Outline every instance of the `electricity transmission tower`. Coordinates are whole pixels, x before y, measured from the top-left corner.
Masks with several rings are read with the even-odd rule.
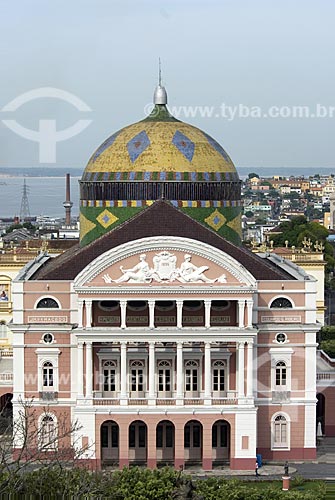
[[[30,217],[30,212],[28,196],[29,189],[26,184],[26,179],[24,179],[24,183],[23,186],[21,203],[20,214],[20,221],[25,222],[23,221],[29,217]]]

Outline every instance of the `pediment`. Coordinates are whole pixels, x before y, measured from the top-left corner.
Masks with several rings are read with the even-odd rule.
[[[255,281],[251,274],[230,256],[221,251],[206,244],[193,240],[181,238],[160,237],[158,238],[146,238],[130,242],[107,252],[97,258],[79,274],[75,280],[75,287],[91,287],[95,288],[108,287],[179,286],[193,286],[197,287],[208,286],[253,286]]]

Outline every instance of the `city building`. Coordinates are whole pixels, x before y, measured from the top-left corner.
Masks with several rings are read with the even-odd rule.
[[[31,401],[38,414],[40,439],[29,446],[71,447],[70,437],[63,443],[50,439],[58,433],[57,422],[61,415],[82,425],[72,442],[84,450],[80,460],[94,467],[110,464],[121,466],[136,463],[154,467],[158,464],[173,464],[177,468],[196,463],[208,471],[216,464],[229,463],[232,469],[253,469],[257,452],[269,460],[315,459],[316,455],[316,332],[321,328],[317,318],[317,280],[295,264],[268,252],[257,255],[240,246],[241,212],[240,182],[231,159],[217,142],[199,129],[175,119],[168,113],[166,91],[160,84],[154,94],[154,109],[148,117],[113,134],[93,154],[81,179],[80,242],[55,259],[43,253],[21,270],[13,285],[14,420],[18,418],[22,401]],[[17,439],[14,453],[18,453],[24,444]]]

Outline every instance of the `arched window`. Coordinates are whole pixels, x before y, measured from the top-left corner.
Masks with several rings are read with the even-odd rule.
[[[144,390],[144,365],[143,361],[138,360],[134,360],[136,361],[131,362],[131,368],[130,372],[131,376],[131,391],[134,392],[143,392]]]
[[[221,392],[225,391],[225,365],[224,361],[220,360],[216,360],[218,361],[214,361],[212,371],[212,390],[216,392]]]
[[[103,367],[103,388],[104,392],[115,392],[116,390],[116,365],[115,361],[109,360],[104,362]]]
[[[59,308],[59,306],[56,300],[50,297],[47,297],[40,299],[36,306],[37,309],[41,308],[45,308],[49,309],[54,308]]]
[[[158,391],[161,392],[170,392],[171,390],[171,365],[170,361],[164,360],[162,360],[158,362]]]
[[[190,360],[185,362],[185,391],[188,392],[196,392],[198,391],[199,383],[199,378],[198,374],[199,366],[197,361],[193,360]]]
[[[270,308],[282,308],[286,309],[288,308],[292,308],[292,304],[290,300],[284,297],[280,297],[273,300],[273,301],[270,306]]]
[[[276,387],[285,386],[286,386],[287,382],[287,370],[286,363],[282,361],[280,361],[276,363],[276,382],[275,380]]]
[[[287,448],[289,445],[288,441],[289,437],[288,426],[288,422],[285,416],[280,414],[274,418],[273,423],[273,448]]]
[[[39,438],[39,443],[40,447],[44,450],[55,450],[57,447],[57,426],[55,417],[51,415],[45,415],[40,419]]]
[[[43,363],[43,387],[54,387],[54,369],[53,365],[50,361],[46,361],[48,362]]]

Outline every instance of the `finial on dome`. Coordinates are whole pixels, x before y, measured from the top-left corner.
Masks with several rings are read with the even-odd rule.
[[[159,78],[158,85],[155,90],[154,94],[154,98],[153,101],[155,105],[166,105],[167,103],[167,93],[165,88],[161,83],[161,61],[159,57]]]

